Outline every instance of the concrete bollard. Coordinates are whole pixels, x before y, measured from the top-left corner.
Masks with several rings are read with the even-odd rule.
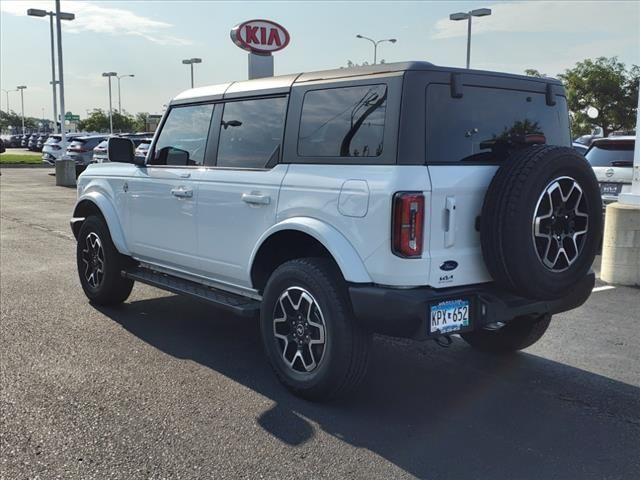
[[[55,162],[56,184],[58,186],[67,186],[67,187],[76,185],[76,175],[75,162],[72,160],[64,160],[60,159]]]
[[[640,286],[640,206],[617,203],[612,203],[607,206],[602,250],[601,279],[608,283],[631,286]]]

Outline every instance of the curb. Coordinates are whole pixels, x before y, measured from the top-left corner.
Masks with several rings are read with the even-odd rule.
[[[38,164],[0,164],[0,169],[5,168],[51,168],[53,169],[54,167],[50,165]]]

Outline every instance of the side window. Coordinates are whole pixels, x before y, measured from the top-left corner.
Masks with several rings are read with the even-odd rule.
[[[283,136],[287,102],[287,98],[283,97],[227,102],[224,107],[221,125],[217,158],[217,166],[240,168],[264,168],[273,164],[279,157]]]
[[[206,145],[213,108],[212,104],[200,105],[173,107],[169,113],[156,144],[154,157],[148,163],[155,165],[174,165],[181,166],[202,165],[203,163]]]
[[[387,87],[383,85],[360,86],[308,91],[304,96],[298,142],[298,152],[299,156],[318,157],[377,157],[382,155],[387,93]]]

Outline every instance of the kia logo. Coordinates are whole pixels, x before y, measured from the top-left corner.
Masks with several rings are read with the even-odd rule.
[[[233,27],[230,33],[232,41],[239,47],[252,53],[260,55],[269,55],[274,52],[284,49],[288,45],[290,40],[290,36],[287,30],[280,25],[272,21],[263,19],[256,19],[243,22]]]
[[[444,271],[451,271],[456,269],[458,265],[457,261],[451,260],[447,260],[441,264],[439,268]]]
[[[612,168],[608,168],[605,172],[606,177],[612,177],[614,174],[614,169]]]

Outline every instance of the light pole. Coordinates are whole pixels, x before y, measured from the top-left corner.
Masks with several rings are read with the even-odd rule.
[[[373,64],[375,65],[377,62],[377,48],[379,44],[385,42],[396,43],[397,39],[394,38],[377,40],[377,41],[368,37],[358,34],[357,33],[356,38],[368,40],[369,41],[373,44],[374,48],[374,57]]]
[[[450,20],[455,21],[466,20],[468,21],[467,42],[466,69],[470,69],[471,32],[472,17],[477,17],[488,16],[492,13],[491,9],[487,8],[483,8],[470,11],[466,13],[462,12],[454,13],[449,16]]]
[[[194,88],[194,69],[193,65],[196,64],[202,63],[202,59],[198,58],[192,58],[188,59],[183,59],[181,63],[190,65],[191,81],[191,88]]]
[[[105,72],[101,75],[108,78],[109,104],[109,115],[110,129],[110,133],[113,134],[112,108],[112,98],[111,81],[111,77],[117,76],[117,72]]]
[[[2,89],[3,93],[4,91],[6,95],[7,113],[11,112],[10,111],[9,104],[9,93],[19,91],[16,89],[12,90],[8,90]]]
[[[130,77],[132,78],[136,76],[133,74],[127,74],[125,75],[119,75],[117,76],[118,84],[118,111],[121,115],[122,114],[121,101],[121,93],[120,82],[121,78],[125,78]]]
[[[75,16],[73,13],[60,12],[59,15],[54,12],[37,9],[28,9],[26,13],[30,16],[39,17],[49,16],[50,30],[51,69],[52,75],[51,86],[52,84],[53,105],[54,127],[54,132],[58,134],[57,123],[57,102],[56,85],[58,82],[56,81],[55,64],[55,51],[54,32],[54,23],[53,21],[54,17],[59,18],[62,20],[74,20]]]
[[[25,85],[21,85],[16,87],[20,92],[21,96],[21,102],[22,122],[22,133],[24,136],[25,132],[25,128],[24,109],[24,105],[23,90],[27,88]]]

